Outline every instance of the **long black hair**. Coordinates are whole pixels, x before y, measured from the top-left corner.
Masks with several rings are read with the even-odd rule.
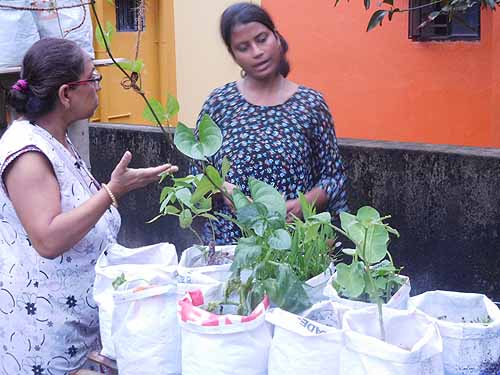
[[[273,21],[269,14],[264,9],[257,5],[246,2],[241,2],[229,6],[222,14],[220,22],[220,32],[223,40],[232,56],[233,52],[231,48],[231,38],[234,27],[239,24],[247,24],[253,22],[257,22],[263,25],[277,35],[281,43],[281,58],[279,68],[279,72],[285,77],[287,76],[290,70],[290,65],[286,57],[286,54],[288,50],[288,43],[280,33],[276,29]]]
[[[78,80],[84,70],[85,59],[83,50],[74,42],[66,39],[52,38],[45,38],[34,43],[24,56],[22,64],[21,79],[8,91],[7,102],[17,113],[22,114],[29,120],[34,120],[54,109],[60,86],[66,83]]]

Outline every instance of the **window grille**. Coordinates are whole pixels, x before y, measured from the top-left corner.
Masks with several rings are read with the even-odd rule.
[[[441,10],[441,3],[425,6],[432,0],[410,0],[410,8],[417,8],[409,11],[409,38],[415,41],[473,41],[480,40],[480,3],[476,4],[464,12],[455,12],[450,20],[448,14],[441,14],[433,20],[428,22],[422,27],[419,26],[429,20],[429,16],[433,12]]]
[[[116,8],[116,30],[119,32],[129,32],[138,31],[138,12],[139,0],[115,0]],[[145,26],[145,20],[143,15],[142,23],[142,27],[141,31],[143,31]]]

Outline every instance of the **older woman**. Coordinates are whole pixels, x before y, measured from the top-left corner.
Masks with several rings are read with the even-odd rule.
[[[128,150],[113,171],[108,184],[99,184],[93,177],[67,137],[67,129],[74,121],[90,117],[97,107],[101,76],[96,72],[91,60],[74,42],[61,39],[43,39],[34,44],[24,57],[21,78],[11,89],[8,99],[9,103],[23,117],[11,125],[0,140],[0,322],[0,374],[59,375],[68,374],[84,365],[88,352],[98,345],[98,313],[91,293],[96,259],[109,243],[115,242],[120,225],[120,219],[117,209],[119,199],[128,192],[158,180],[159,173],[176,171],[176,167],[168,164],[152,168],[136,169],[127,168],[132,156]]]

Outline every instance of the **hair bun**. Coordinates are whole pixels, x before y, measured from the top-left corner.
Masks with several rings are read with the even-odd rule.
[[[8,105],[18,113],[22,114],[26,113],[26,108],[29,98],[29,90],[23,91],[25,90],[20,90],[12,86],[7,93],[6,101]]]

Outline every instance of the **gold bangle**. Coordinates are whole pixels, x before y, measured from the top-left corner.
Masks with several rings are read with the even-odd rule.
[[[105,189],[111,200],[111,204],[116,208],[118,208],[118,204],[117,200],[115,196],[109,187],[104,183],[102,183],[101,186]]]

